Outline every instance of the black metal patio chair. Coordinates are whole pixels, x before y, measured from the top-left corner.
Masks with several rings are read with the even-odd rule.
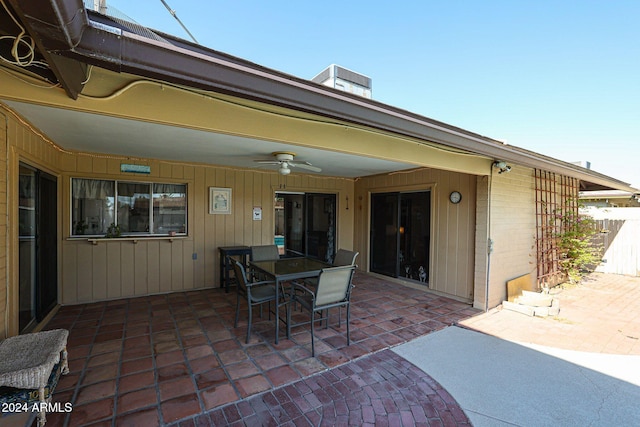
[[[276,300],[276,296],[275,285],[273,281],[249,281],[243,264],[237,260],[231,259],[237,281],[237,299],[235,321],[234,328],[238,325],[241,298],[246,299],[248,306],[248,321],[246,343],[249,342],[252,324],[252,314],[254,306],[261,306],[265,303],[269,303],[269,317],[271,313],[271,302]]]
[[[274,243],[274,245],[259,245],[250,247],[250,261],[274,261],[280,259],[280,255],[277,247]],[[267,278],[262,274],[252,271],[251,270],[250,276],[252,280],[263,281]]]

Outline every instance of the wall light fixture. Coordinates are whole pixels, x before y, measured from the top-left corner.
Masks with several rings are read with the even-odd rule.
[[[511,166],[507,165],[506,162],[502,161],[495,161],[492,165],[498,169],[498,173],[500,174],[508,172],[511,170]]]

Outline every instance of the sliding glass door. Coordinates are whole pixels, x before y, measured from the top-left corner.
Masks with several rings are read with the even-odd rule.
[[[371,239],[370,262],[370,271],[393,277],[397,277],[399,273],[398,267],[399,241],[398,225],[399,219],[399,206],[398,193],[392,193],[388,194],[372,194],[371,223]]]
[[[19,287],[19,326],[20,332],[26,332],[30,330],[48,314],[57,303],[57,182],[55,177],[21,163],[19,171]]]
[[[280,240],[284,242],[285,251],[287,255],[302,255],[331,262],[336,250],[336,194],[306,193],[276,193],[275,229],[276,241]]]
[[[371,216],[370,255],[370,271],[396,278],[403,278],[428,285],[429,271],[431,218],[430,191],[418,192],[372,193]]]

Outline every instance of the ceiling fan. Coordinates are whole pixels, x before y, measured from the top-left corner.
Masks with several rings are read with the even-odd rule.
[[[321,168],[314,166],[310,163],[306,161],[299,161],[293,160],[296,154],[292,152],[273,152],[272,155],[275,158],[271,160],[255,160],[255,162],[265,164],[273,164],[281,166],[278,171],[282,175],[288,175],[291,171],[289,167],[305,169],[311,171],[316,172],[320,172],[323,170]]]

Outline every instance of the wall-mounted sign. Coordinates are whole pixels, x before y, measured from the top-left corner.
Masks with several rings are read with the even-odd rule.
[[[125,164],[121,164],[121,172],[133,173],[144,174],[150,174],[150,166],[148,165]]]
[[[254,207],[253,210],[253,219],[254,221],[258,221],[262,219],[262,211],[261,207]]]

